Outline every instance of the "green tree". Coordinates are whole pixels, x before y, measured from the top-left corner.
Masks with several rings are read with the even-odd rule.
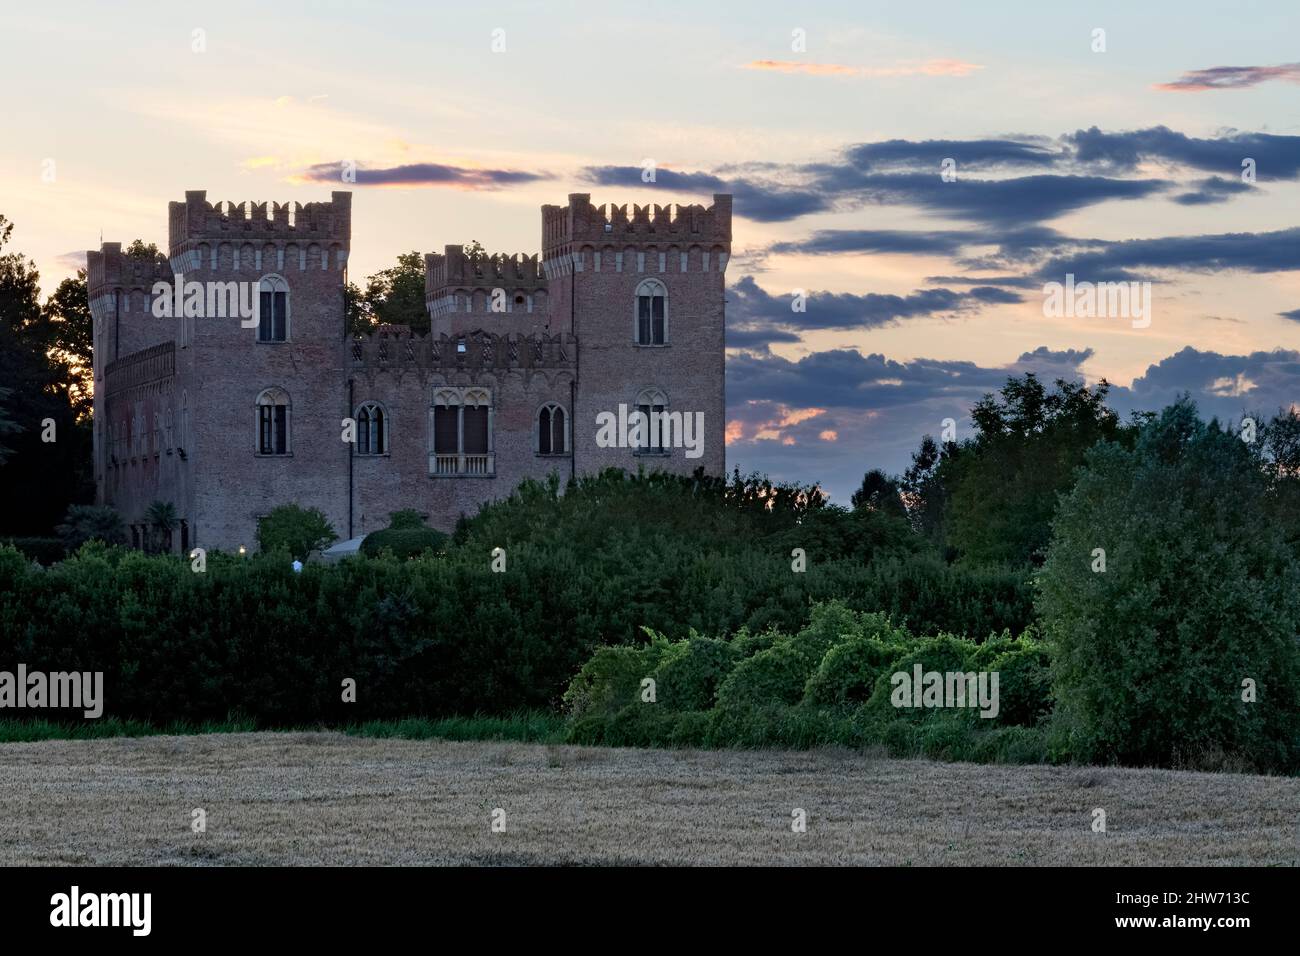
[[[1077,482],[1061,502],[1046,563],[1038,576],[1038,609],[1056,652],[1054,681],[1059,735],[1069,753],[1083,760],[1145,765],[1183,763],[1276,768],[1300,766],[1300,670],[1296,639],[1300,624],[1300,565],[1269,516],[1267,480],[1239,436],[1198,420],[1194,404],[1184,398],[1142,429],[1133,448],[1107,441],[1090,450]],[[1256,701],[1243,701],[1247,681],[1254,681]]]
[[[97,540],[109,545],[124,545],[127,540],[127,531],[124,521],[116,510],[108,506],[86,505],[71,505],[63,521],[58,525],[56,531],[69,553],[75,552],[88,541]]]
[[[38,336],[40,346],[67,371],[70,398],[80,419],[89,416],[92,409],[93,369],[93,319],[89,306],[86,270],[78,270],[75,277],[65,278],[46,302],[41,320]]]
[[[72,503],[89,503],[93,497],[91,430],[84,414],[79,424],[76,377],[66,362],[54,355],[45,312],[40,305],[39,276],[32,262],[17,252],[0,255],[0,382],[10,392],[0,400],[0,417],[12,425],[1,438],[6,449],[5,464],[0,470],[0,499],[22,505],[0,510],[0,533],[20,535],[48,535]],[[0,250],[9,241],[14,226],[0,215]]]
[[[1081,383],[1058,380],[1050,394],[1032,372],[1021,378],[1010,378],[998,396],[986,395],[970,412],[977,432],[947,466],[939,469],[950,498],[945,533],[948,542],[965,561],[978,564],[1041,564],[1050,534],[1050,523],[1060,494],[1068,490],[1087,450],[1099,441],[1119,436],[1118,416],[1104,404],[1110,386],[1104,379],[1092,389]]]
[[[337,539],[337,535],[323,513],[317,508],[303,508],[295,504],[279,506],[260,520],[257,533],[259,549],[267,553],[279,550],[287,551],[295,559],[304,560],[311,551],[326,547]]]
[[[369,277],[364,294],[372,321],[376,325],[390,324],[407,325],[418,334],[428,334],[430,323],[425,300],[425,270],[423,254],[413,251],[398,256],[397,265]]]
[[[860,488],[851,497],[853,508],[885,512],[900,517],[905,516],[905,511],[897,482],[878,469],[873,469],[865,474]]]

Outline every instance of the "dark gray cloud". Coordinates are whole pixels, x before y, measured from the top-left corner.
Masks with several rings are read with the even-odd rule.
[[[1243,159],[1254,159],[1257,179],[1293,178],[1300,174],[1300,136],[1231,132],[1212,139],[1190,137],[1163,126],[1123,132],[1104,132],[1095,126],[1066,136],[1064,140],[1073,146],[1075,161],[1123,172],[1132,172],[1145,160],[1155,160],[1221,174],[1240,177]]]
[[[488,190],[554,178],[548,174],[513,170],[478,169],[431,163],[419,163],[386,168],[368,169],[357,167],[355,185],[363,186],[378,185],[400,185]],[[327,163],[310,166],[301,174],[311,181],[341,183],[344,165],[340,163]]]
[[[793,311],[794,292],[773,295],[759,286],[752,276],[744,276],[729,288],[727,304],[728,345],[733,341],[730,329],[734,328],[738,334],[734,341],[755,342],[754,336],[764,331],[793,333],[815,330],[865,329],[892,325],[902,320],[978,310],[985,306],[1023,302],[1020,293],[992,286],[978,286],[958,291],[942,288],[917,290],[907,295],[872,293],[858,294],[811,291],[805,293],[802,312]],[[791,341],[784,338],[771,341]]]
[[[668,192],[710,194],[715,193],[732,193],[736,214],[760,222],[788,221],[809,214],[829,211],[832,207],[832,197],[820,193],[778,183],[751,180],[739,177],[725,178],[704,172],[682,172],[666,169],[656,169],[654,183],[647,183],[642,180],[643,168],[638,166],[602,166],[586,168],[581,175],[595,185],[625,188],[661,188]]]
[[[1178,202],[1189,205],[1224,201],[1251,188],[1239,180],[1243,160],[1252,159],[1258,179],[1290,179],[1300,175],[1300,137],[1231,131],[1214,138],[1196,138],[1159,126],[1139,130],[1105,132],[1096,127],[1067,134],[1056,140],[1028,136],[965,140],[893,140],[848,145],[829,161],[801,164],[751,163],[732,165],[713,172],[657,169],[653,186],[679,192],[732,192],[737,215],[764,222],[787,222],[810,214],[851,210],[870,203],[906,206],[992,228],[1035,227],[1062,215],[1104,202],[1147,198],[1178,186],[1174,180],[1131,176],[1147,160],[1218,174],[1175,196]],[[597,185],[647,189],[640,166],[601,166],[584,169],[582,176]],[[971,174],[1016,169],[1031,170],[1030,174],[984,179]],[[946,181],[940,174],[944,159],[955,160],[956,180]],[[893,238],[900,243],[922,241],[897,231]],[[821,240],[830,243],[835,238],[825,233]]]
[[[774,243],[768,251],[776,253],[939,253],[952,254],[971,243],[981,241],[977,234],[964,231],[879,230],[865,229],[861,230],[819,230],[804,239]]]
[[[862,169],[882,169],[898,167],[933,169],[937,175],[944,160],[953,159],[958,174],[970,169],[984,170],[993,168],[1021,166],[1046,168],[1060,161],[1060,152],[1047,141],[1029,141],[1004,139],[907,141],[895,139],[881,142],[854,145],[845,150],[845,161]]]
[[[1281,317],[1289,319],[1293,321],[1300,322],[1300,308],[1282,312],[1277,314]]]
[[[816,182],[825,192],[867,203],[903,205],[972,222],[1006,227],[1038,224],[1104,201],[1142,199],[1169,188],[1172,182],[1155,179],[1121,179],[1087,175],[1038,174],[997,180],[961,178],[954,182],[945,182],[936,174],[909,173],[891,174],[867,173],[846,165],[827,169]]]
[[[1085,277],[1088,281],[1123,281],[1149,277],[1152,270],[1174,269],[1197,272],[1239,271],[1261,273],[1300,269],[1300,227],[1265,233],[1238,233],[1131,240],[1094,245],[1090,250],[1053,259],[1042,266],[1038,273],[1042,278],[1058,280],[1067,273]]]
[[[1193,190],[1173,197],[1174,202],[1184,205],[1199,205],[1219,203],[1226,201],[1236,194],[1247,192],[1254,188],[1251,184],[1239,180],[1230,180],[1219,177],[1208,177],[1193,184]]]

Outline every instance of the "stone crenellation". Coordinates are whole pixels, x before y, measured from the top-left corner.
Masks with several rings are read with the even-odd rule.
[[[588,194],[570,194],[568,206],[543,205],[543,252],[549,257],[552,251],[563,251],[576,244],[588,243],[597,246],[607,243],[624,242],[659,244],[667,241],[705,245],[731,242],[731,195],[715,194],[713,205],[632,205],[630,216],[627,205],[594,206]]]
[[[351,229],[351,192],[333,192],[331,201],[307,203],[255,203],[207,202],[206,191],[187,191],[183,202],[169,203],[169,244],[173,254],[187,243],[201,241],[249,239],[287,239],[350,242]]]

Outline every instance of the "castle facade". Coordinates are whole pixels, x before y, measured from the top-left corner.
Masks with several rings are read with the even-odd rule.
[[[153,259],[130,255],[114,242],[88,254],[88,285],[94,322],[94,446],[97,499],[122,513],[137,545],[149,540],[147,511],[155,501],[171,503],[177,516],[171,550],[255,548],[258,519],[283,503],[319,508],[344,540],[387,526],[390,512],[415,508],[443,531],[484,502],[508,495],[525,477],[574,476],[610,468],[724,473],[724,277],[731,244],[731,196],[715,194],[712,206],[595,207],[587,194],[570,194],[567,206],[543,206],[540,256],[469,256],[460,245],[426,256],[426,300],[432,332],[420,336],[404,326],[384,326],[362,338],[348,334],[344,304],[351,228],[351,193],[334,192],[330,201],[305,204],[213,204],[197,190],[170,204],[168,256]]]

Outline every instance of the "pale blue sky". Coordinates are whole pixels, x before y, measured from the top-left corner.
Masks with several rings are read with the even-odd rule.
[[[343,184],[311,180],[309,167],[351,159],[372,170],[422,163],[537,177],[492,189],[355,186],[352,276],[358,280],[406,251],[477,239],[492,251],[538,251],[540,205],[582,190],[599,202],[708,201],[704,175],[753,187],[761,199],[803,189],[819,166],[856,174],[844,151],[856,144],[952,140],[963,179],[1011,180],[1040,173],[1162,183],[1139,198],[1090,200],[1063,210],[970,214],[913,193],[850,187],[806,215],[762,219],[758,203],[737,198],[732,289],[747,276],[766,298],[733,294],[732,316],[752,321],[751,346],[774,327],[785,331],[729,363],[730,462],[795,480],[822,480],[841,498],[866,466],[900,469],[919,437],[1010,372],[1031,368],[1134,386],[1121,401],[1157,402],[1181,385],[1211,406],[1295,401],[1300,375],[1273,351],[1300,347],[1300,321],[1279,314],[1300,308],[1300,267],[1286,256],[1266,268],[1245,257],[1169,263],[1168,239],[1250,233],[1263,245],[1294,242],[1300,198],[1296,171],[1261,162],[1256,186],[1219,196],[1197,182],[1240,180],[1234,151],[1199,166],[1187,156],[1246,135],[1300,136],[1300,88],[1288,73],[1231,89],[1161,90],[1193,70],[1294,65],[1300,16],[1294,3],[719,3],[549,3],[406,3],[40,4],[6,8],[0,39],[0,79],[9,93],[0,159],[0,212],[16,224],[12,246],[36,258],[48,291],[98,239],[166,241],[166,203],[200,187],[213,200],[315,200]],[[1115,321],[1046,319],[1030,277],[1086,240],[1089,252],[1135,239],[1160,244],[1156,322],[1141,333]],[[1072,134],[1095,127],[1116,136],[1163,126],[1189,141],[1187,148],[1145,150],[1128,169],[1078,163]],[[1052,168],[960,168],[976,140],[1035,144],[1062,157]],[[864,309],[862,322],[809,321],[792,330],[782,298],[795,288],[844,296],[838,306]],[[993,267],[969,235],[984,229],[994,244],[1013,226],[1054,230],[1047,251]],[[906,232],[904,246],[833,254],[789,251],[827,229]],[[1024,280],[947,310],[930,305],[934,290],[963,293],[952,277],[1001,275]],[[646,189],[592,169],[637,167],[647,159],[685,178]],[[827,367],[893,384],[826,390]],[[939,175],[936,166],[915,157],[890,171]],[[895,297],[912,311],[872,312],[881,297]],[[1106,30],[1106,52],[1090,49],[1097,27]],[[806,50],[790,48],[795,29],[806,31]],[[495,29],[504,29],[505,52],[491,51]],[[192,50],[195,29],[204,30],[205,51]],[[787,64],[783,69],[752,69],[759,60]],[[1271,140],[1269,158],[1291,147]],[[937,234],[958,237],[934,249]],[[56,179],[41,180],[51,158]]]

